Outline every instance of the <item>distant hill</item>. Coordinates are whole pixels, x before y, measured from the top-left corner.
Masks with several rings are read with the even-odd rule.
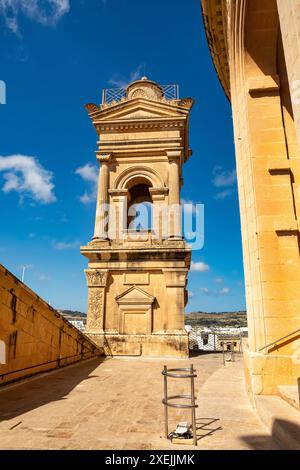
[[[82,317],[86,317],[86,313],[78,311],[68,310],[60,310],[61,313],[65,315],[71,316]]]
[[[185,324],[193,326],[212,327],[234,327],[238,326],[243,327],[247,327],[247,318],[246,311],[228,312],[220,312],[222,313],[214,312],[200,312],[194,312],[185,315]]]
[[[85,313],[79,311],[67,310],[61,310],[59,311],[63,316],[65,318],[71,322],[82,322],[85,326],[87,319],[87,317]]]
[[[205,312],[200,311],[196,312],[193,312],[185,315],[185,324],[193,326],[212,327],[226,327],[224,326],[233,327],[239,326],[242,327],[247,327],[247,317],[245,311],[229,312]],[[78,311],[68,310],[59,310],[66,318],[70,319],[79,320],[81,319],[86,320],[86,313]]]

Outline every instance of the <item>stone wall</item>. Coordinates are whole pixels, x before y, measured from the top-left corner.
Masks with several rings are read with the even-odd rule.
[[[298,144],[300,148],[300,0],[277,0],[278,9],[282,35],[289,82],[291,87],[291,92],[293,96],[292,103],[295,122],[298,138]]]
[[[55,310],[2,266],[0,264],[0,386],[7,383],[39,373],[51,370],[102,354],[101,350],[91,341],[65,319]]]
[[[300,180],[300,155],[296,137],[300,135],[299,118],[299,103],[297,97],[300,52],[299,25],[300,0],[262,0],[216,1],[201,0],[207,5],[205,26],[210,29],[207,33],[213,42],[210,47],[214,55],[214,25],[220,23],[218,30],[218,42],[227,44],[230,85],[230,94],[233,116],[243,251],[249,337],[249,349],[244,350],[248,388],[254,394],[278,394],[278,385],[296,385],[300,372],[300,335],[297,331],[300,323],[300,300],[299,291],[300,273],[299,242],[300,198],[299,188]],[[225,67],[226,76],[227,65],[215,59],[216,67]]]

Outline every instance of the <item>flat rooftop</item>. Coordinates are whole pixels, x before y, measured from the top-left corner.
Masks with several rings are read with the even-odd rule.
[[[186,360],[131,358],[116,358],[94,359],[12,385],[0,389],[0,449],[117,449],[174,449],[187,450],[196,448],[183,445],[177,447],[164,437],[164,410],[161,401],[163,397],[163,378],[161,372],[165,364],[170,367],[185,367],[193,363],[199,376],[195,379],[196,394],[198,398],[197,421],[198,450],[255,449],[277,449],[276,445],[253,411],[245,390],[242,356],[236,354],[236,362],[228,362],[223,367],[222,354],[213,353],[199,356]],[[189,393],[189,381],[181,379],[168,379],[170,386],[169,394]],[[177,422],[189,420],[189,412],[180,410],[170,409],[170,429],[174,429]]]

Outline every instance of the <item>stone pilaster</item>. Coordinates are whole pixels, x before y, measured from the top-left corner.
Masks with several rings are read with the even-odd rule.
[[[150,192],[153,203],[152,218],[153,239],[158,240],[162,240],[164,234],[163,231],[164,226],[162,218],[164,215],[163,211],[166,204],[166,197],[169,191],[168,188],[150,188]]]
[[[168,298],[168,318],[167,322],[168,326],[168,333],[181,334],[185,334],[184,323],[185,291],[186,283],[186,279],[188,271],[187,269],[181,270],[175,270],[171,268],[163,271],[164,273]]]
[[[124,236],[124,231],[127,227],[127,205],[128,189],[109,189],[108,192],[110,194],[113,205],[113,211],[112,216],[110,219],[109,236],[111,240],[122,241]]]
[[[87,281],[88,291],[88,298],[87,321],[86,333],[97,334],[103,333],[104,327],[105,303],[105,290],[107,281],[108,273],[107,271],[94,269],[89,269],[85,271]]]

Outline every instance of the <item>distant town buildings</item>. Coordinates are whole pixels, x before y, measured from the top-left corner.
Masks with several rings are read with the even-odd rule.
[[[83,313],[79,312],[75,312],[62,310],[58,310],[59,313],[74,326],[83,333],[85,331],[86,323],[86,315]]]
[[[197,327],[193,327],[189,325],[186,325],[186,330],[189,337],[189,349],[196,351],[221,351],[229,349],[230,344],[232,344],[236,352],[242,352],[242,342],[244,337],[247,337],[248,333],[248,328],[244,327],[240,328],[222,327],[217,328]]]

